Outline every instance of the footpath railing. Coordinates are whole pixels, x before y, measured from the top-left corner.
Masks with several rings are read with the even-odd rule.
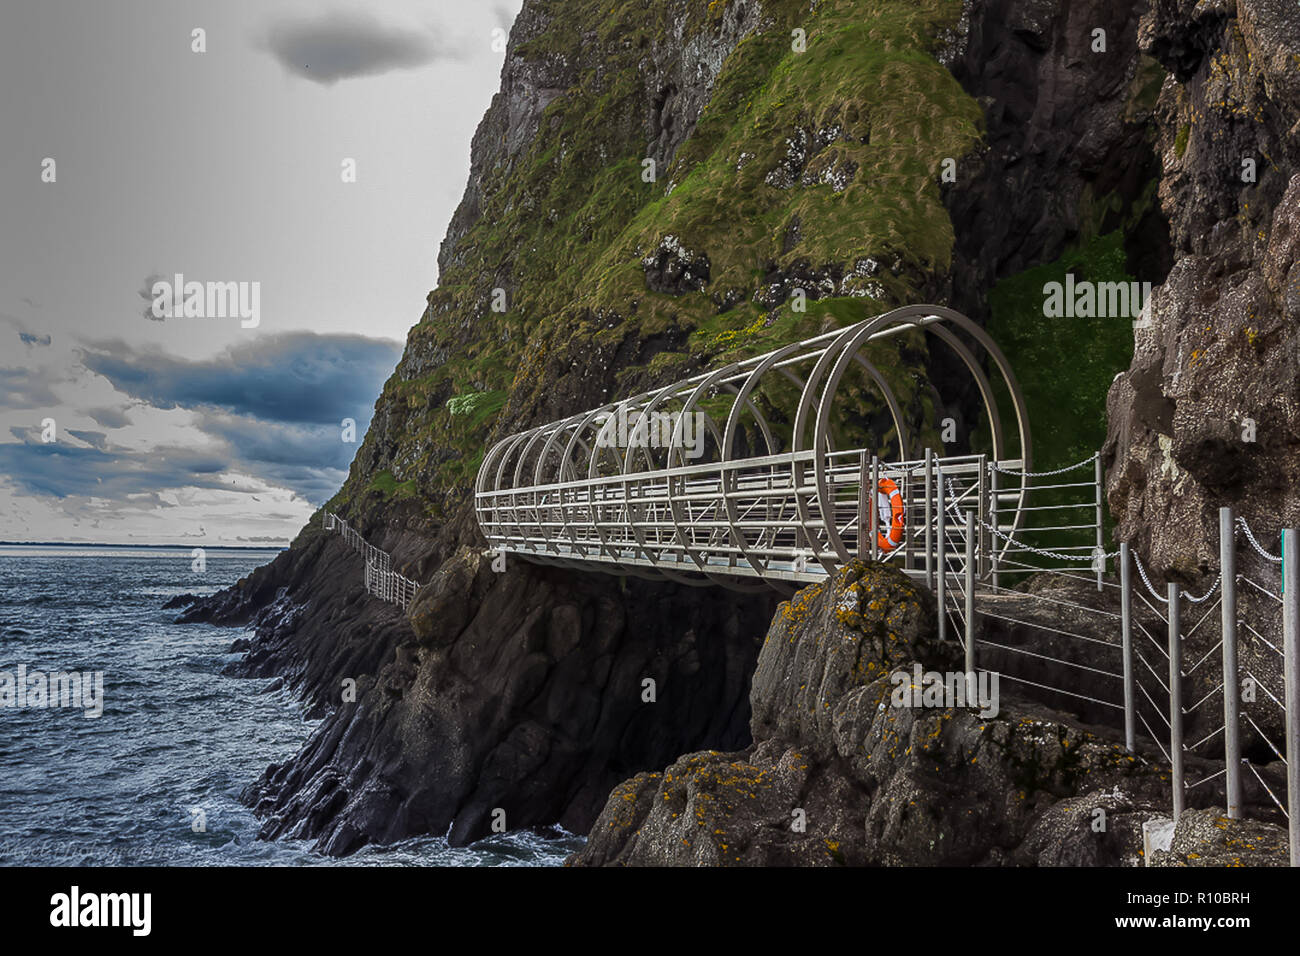
[[[1247,522],[1227,507],[1220,509],[1220,575],[1200,597],[1184,594],[1176,583],[1170,583],[1163,598],[1152,586],[1136,554],[1133,561],[1156,606],[1139,596],[1153,610],[1162,604],[1167,624],[1169,758],[1172,766],[1173,811],[1175,822],[1184,809],[1189,791],[1224,776],[1225,810],[1230,819],[1241,818],[1244,774],[1249,773],[1287,821],[1291,866],[1300,865],[1300,681],[1300,529],[1281,530],[1281,556],[1264,550]],[[1276,566],[1278,581],[1263,583],[1237,570],[1238,531],[1259,559],[1257,576],[1271,576]],[[1185,766],[1186,755],[1206,755],[1223,760],[1223,769],[1191,781]],[[1211,639],[1216,616],[1220,632],[1218,640],[1194,663],[1184,654],[1187,643],[1208,623],[1202,646]],[[1243,755],[1247,748],[1280,760],[1285,776],[1270,783],[1258,762]],[[1198,670],[1218,655],[1221,667],[1196,681]],[[1197,733],[1188,734],[1188,720],[1200,718]],[[1188,628],[1183,617],[1184,609],[1195,622]]]
[[[418,582],[392,571],[390,555],[368,543],[360,534],[337,515],[327,511],[323,515],[323,528],[327,531],[337,531],[352,549],[362,554],[365,560],[364,581],[367,592],[386,601],[397,604],[405,609],[409,606],[420,586]]]
[[[1224,809],[1229,819],[1241,818],[1246,774],[1287,821],[1292,866],[1300,862],[1300,528],[1282,531],[1282,555],[1268,553],[1246,522],[1224,507],[1220,522],[1220,575],[1202,595],[1192,595],[1170,582],[1161,594],[1128,543],[1107,554],[1100,549],[1100,521],[1052,518],[1048,529],[1073,534],[1098,532],[1096,544],[1040,547],[1025,543],[1025,536],[1045,529],[1005,532],[989,510],[998,493],[979,494],[977,488],[994,488],[991,464],[988,480],[963,485],[941,478],[937,526],[941,572],[934,576],[942,636],[955,627],[964,645],[968,672],[980,665],[1037,697],[1092,719],[1122,722],[1128,751],[1135,752],[1140,734],[1151,740],[1171,767],[1171,806],[1176,824],[1190,792],[1223,777]],[[1051,473],[997,471],[1016,485],[1099,465],[1095,458]],[[1029,590],[1004,587],[998,576],[1017,572],[1041,575]],[[1251,561],[1254,577],[1238,571],[1238,544],[1260,559]],[[1188,758],[1199,768],[1214,760],[1224,767],[1189,779]],[[1089,509],[1092,504],[1062,500],[1045,510]],[[1094,482],[1057,482],[1061,490],[1099,486]],[[1111,559],[1118,559],[1118,582],[1103,573]],[[1103,593],[1096,600],[1080,597],[1094,586]],[[990,536],[1003,546],[988,548]]]

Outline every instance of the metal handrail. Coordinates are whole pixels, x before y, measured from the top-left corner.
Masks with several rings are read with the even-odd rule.
[[[324,511],[322,521],[323,528],[328,531],[337,530],[349,546],[364,556],[364,584],[368,593],[407,609],[419,588],[419,583],[391,570],[391,555],[370,544],[343,519],[331,512]]]

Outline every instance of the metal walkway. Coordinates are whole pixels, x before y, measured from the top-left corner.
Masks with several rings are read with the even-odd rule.
[[[855,556],[889,560],[932,583],[938,567],[966,560],[961,511],[976,511],[976,554],[982,578],[994,574],[1010,551],[1028,509],[1031,440],[1023,397],[1003,354],[984,330],[960,313],[938,306],[911,306],[613,404],[507,437],[489,450],[477,475],[477,517],[491,548],[533,561],[743,590],[765,585],[781,590],[821,579]],[[888,348],[923,348],[944,347],[982,400],[986,455],[944,454],[941,422],[924,410],[942,407],[944,398],[932,384],[878,363]],[[1058,523],[1063,531],[1095,530],[1086,544],[1071,547],[1088,552],[1100,544],[1100,489],[1095,474],[1083,501],[1067,505],[1085,512]],[[888,481],[896,486],[907,511],[901,543],[881,540],[890,523]],[[906,405],[897,395],[905,387],[910,394]]]

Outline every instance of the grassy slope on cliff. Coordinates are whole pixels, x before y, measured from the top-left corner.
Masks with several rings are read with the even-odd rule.
[[[481,215],[457,245],[456,265],[443,274],[424,321],[411,331],[406,354],[424,356],[418,375],[396,373],[386,385],[372,434],[335,503],[369,494],[416,493],[436,519],[471,481],[499,410],[526,409],[555,384],[542,373],[549,356],[581,352],[581,344],[663,337],[671,344],[646,367],[621,368],[617,388],[641,386],[722,356],[753,355],[831,325],[849,323],[917,298],[917,286],[948,268],[954,235],[937,189],[941,161],[966,154],[980,137],[981,111],[932,55],[933,37],[958,20],[959,0],[824,1],[811,13],[805,0],[767,0],[760,28],[746,36],[726,60],[699,123],[653,184],[641,176],[648,143],[646,59],[658,50],[717,33],[728,4],[722,0],[648,4],[639,0],[550,0],[539,5],[552,16],[547,30],[515,48],[518,58],[567,58],[581,78],[546,108],[538,133],[509,164],[484,170]],[[674,294],[649,291],[642,262],[667,235],[710,260],[710,278],[701,290]],[[772,274],[795,268],[842,276],[828,294],[797,315],[787,303],[756,300]],[[507,313],[490,311],[493,288],[509,290]],[[806,53],[793,50],[793,29],[806,31]],[[823,134],[801,157],[801,138]]]

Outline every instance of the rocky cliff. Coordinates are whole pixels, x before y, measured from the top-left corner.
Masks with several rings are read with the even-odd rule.
[[[1142,859],[1141,823],[1167,807],[1167,775],[1145,757],[1129,755],[1114,739],[1002,692],[997,714],[897,699],[896,687],[921,688],[912,665],[937,673],[961,669],[959,646],[938,642],[931,594],[920,592],[899,570],[857,562],[844,567],[832,582],[807,588],[779,609],[761,651],[751,690],[753,744],[743,752],[692,752],[660,771],[638,774],[614,790],[586,845],[570,862],[582,865],[1133,865]]]
[[[704,750],[674,781],[735,772],[779,783],[780,800],[755,803],[775,814],[789,797],[822,802],[809,819],[840,851],[801,848],[802,859],[982,861],[996,852],[1030,855],[1037,821],[1065,806],[1067,749],[1080,746],[1110,775],[1108,748],[1055,721],[1024,758],[1044,767],[1033,812],[1015,804],[1017,769],[996,757],[1016,735],[1014,719],[877,726],[871,710],[885,674],[796,699],[764,692],[762,642],[774,600],[514,564],[497,574],[483,559],[468,492],[486,445],[505,434],[914,301],[944,301],[980,319],[990,316],[989,289],[1105,234],[1117,235],[1129,270],[1159,283],[1177,251],[1216,258],[1216,290],[1248,275],[1277,308],[1255,329],[1272,355],[1289,350],[1282,287],[1294,234],[1271,218],[1285,191],[1282,171],[1264,176],[1264,154],[1284,172],[1296,139],[1284,119],[1295,75],[1282,51],[1295,14],[1267,1],[1157,5],[1147,15],[1124,0],[676,0],[527,0],[511,34],[500,87],[473,140],[470,183],[441,248],[439,281],[384,392],[346,483],[329,505],[424,586],[407,616],[363,594],[360,560],[312,521],[286,553],[230,590],[188,610],[189,616],[255,628],[237,673],[282,674],[326,719],[299,755],[266,773],[246,795],[266,820],[265,834],[314,838],[327,853],[433,831],[462,844],[485,834],[492,810],[503,809],[510,828],[555,823],[587,831],[613,787],[641,810],[667,781],[634,776]],[[1164,362],[1192,335],[1192,307],[1158,299],[1156,326],[1113,391],[1110,496],[1123,535],[1162,555],[1187,554],[1152,538],[1153,517],[1170,518],[1177,485],[1158,478],[1171,422],[1186,420],[1188,449],[1201,447],[1194,405],[1168,396]],[[851,725],[873,751],[939,730],[929,753],[981,755],[995,767],[978,791],[1007,812],[994,841],[963,831],[961,846],[928,847],[923,833],[956,832],[939,795],[914,797],[945,822],[915,829],[898,801],[936,782],[936,764],[867,758],[835,735]],[[1217,129],[1254,130],[1261,162],[1248,223],[1278,234],[1247,246],[1245,223],[1229,235],[1176,197],[1223,200],[1226,173],[1178,164],[1224,150]],[[653,860],[647,845],[597,836],[583,861]],[[971,395],[944,393],[935,409],[959,420],[963,447],[979,431]],[[1024,370],[1048,392],[1078,364],[1067,353]],[[942,356],[896,354],[900,372],[946,380]],[[805,706],[838,712],[840,723],[789,727]],[[1251,85],[1229,109],[1218,69]],[[758,839],[740,840],[742,862],[776,858]],[[868,792],[882,795],[868,816],[839,806]],[[1207,278],[1195,264],[1171,276],[1170,286]],[[1130,328],[1103,330],[1127,352]],[[719,840],[692,851],[728,858]],[[846,840],[870,823],[874,844]],[[807,311],[793,308],[793,289],[807,291]],[[1220,237],[1213,246],[1195,246],[1197,230]],[[646,678],[656,681],[657,701],[643,699]]]
[[[1273,545],[1279,528],[1300,522],[1300,380],[1296,338],[1300,321],[1300,9],[1282,0],[1224,0],[1200,3],[1159,0],[1141,21],[1140,43],[1168,69],[1155,114],[1162,171],[1158,196],[1170,222],[1176,261],[1167,281],[1155,291],[1148,324],[1136,330],[1132,368],[1114,382],[1109,398],[1108,491],[1120,538],[1132,541],[1157,569],[1186,584],[1197,584],[1218,567],[1218,506],[1231,504]]]
[[[1297,336],[1300,325],[1300,9],[1278,0],[1223,0],[1199,3],[1160,0],[1143,16],[1137,35],[1142,48],[1167,70],[1153,117],[1160,162],[1159,202],[1169,220],[1174,264],[1134,332],[1132,365],[1113,382],[1108,398],[1107,491],[1118,538],[1129,541],[1156,578],[1178,583],[1197,595],[1212,586],[1219,573],[1219,508],[1227,504],[1248,521],[1263,546],[1278,553],[1278,529],[1300,523],[1300,371]],[[1237,610],[1256,632],[1243,631],[1242,667],[1277,697],[1282,692],[1280,661],[1269,646],[1280,646],[1281,614],[1274,599],[1243,584]],[[1238,571],[1271,587],[1277,582],[1277,567],[1238,535]],[[1246,707],[1253,723],[1277,738],[1282,716],[1274,704]],[[1190,698],[1222,708],[1211,674],[1192,676]],[[1199,656],[1211,650],[1220,636],[1216,621],[1189,641],[1189,652]],[[1245,747],[1262,758],[1271,752],[1252,727],[1245,729]]]

